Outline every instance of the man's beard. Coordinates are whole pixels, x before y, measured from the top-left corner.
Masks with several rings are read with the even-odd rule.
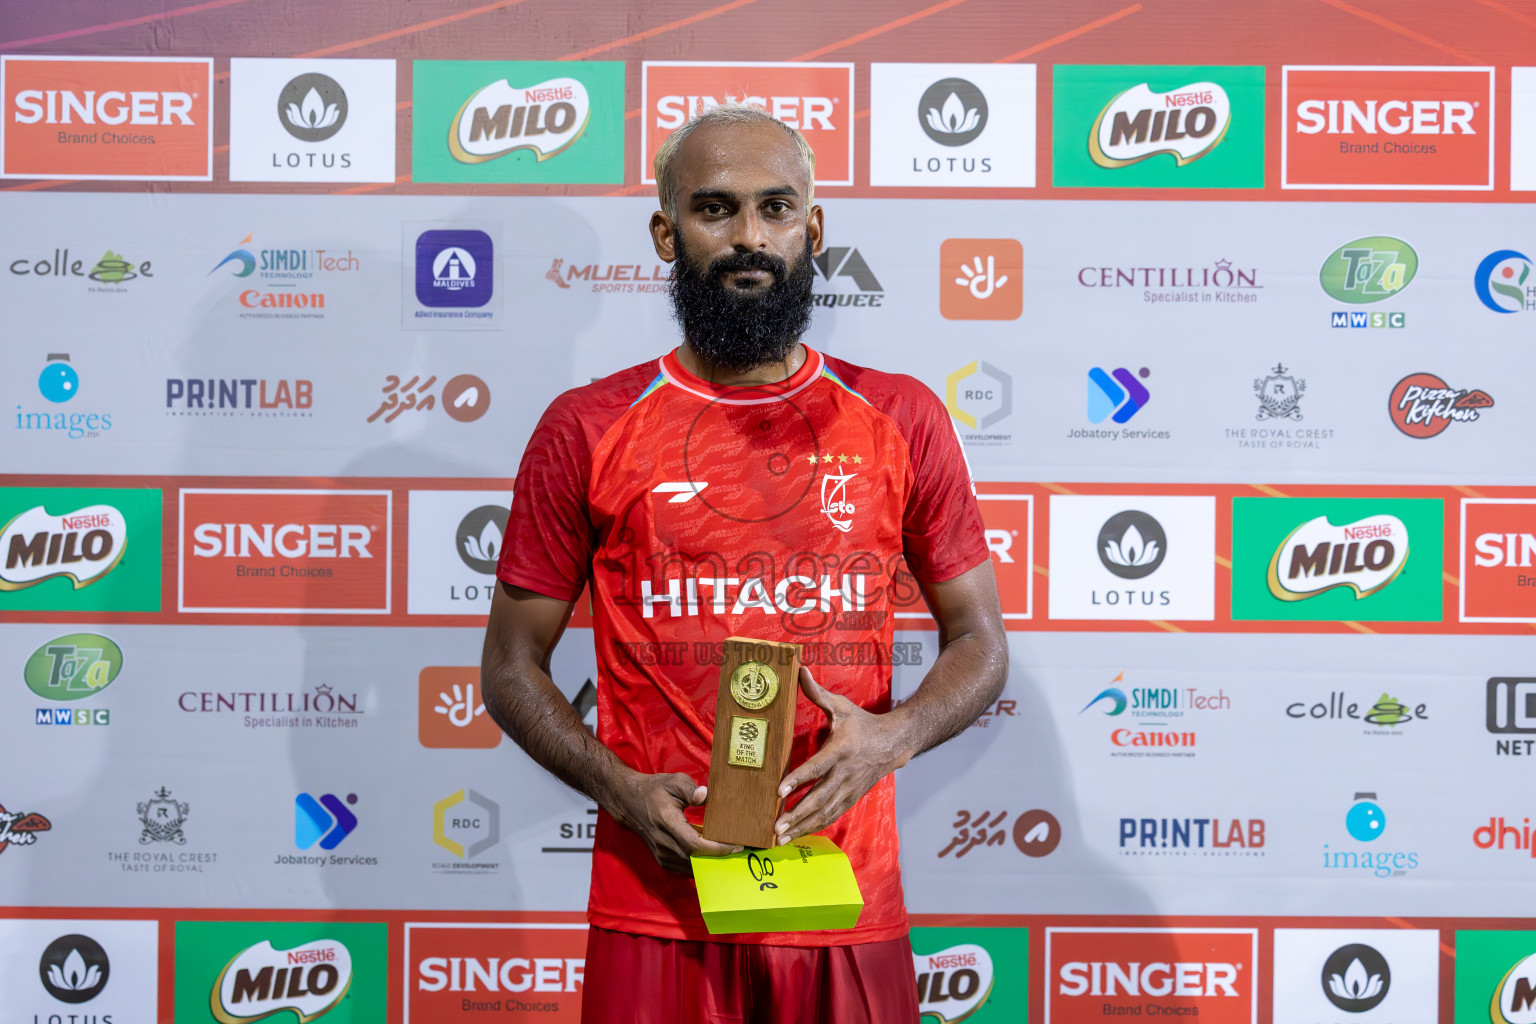
[[[681,231],[675,237],[676,258],[671,273],[671,296],[674,318],[682,328],[687,342],[705,363],[742,374],[764,364],[783,363],[809,326],[813,305],[812,287],[813,277],[810,240],[792,266],[778,256],[760,252],[736,253],[713,260],[706,269],[700,269],[688,255]],[[760,269],[772,273],[772,283],[760,290],[744,290],[726,286],[723,276],[727,271]]]

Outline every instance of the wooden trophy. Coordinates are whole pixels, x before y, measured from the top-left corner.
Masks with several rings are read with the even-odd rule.
[[[766,849],[776,846],[775,824],[782,802],[777,793],[784,775],[794,731],[801,649],[799,644],[731,637],[725,640],[702,834],[709,841]]]

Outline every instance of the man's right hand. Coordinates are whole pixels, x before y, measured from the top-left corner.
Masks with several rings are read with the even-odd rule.
[[[686,807],[704,805],[707,794],[707,787],[696,785],[691,777],[683,773],[649,775],[635,772],[617,787],[606,808],[620,824],[633,830],[644,840],[658,864],[665,869],[683,875],[692,876],[690,855],[727,856],[741,851],[743,847],[717,843],[703,839],[683,814]]]

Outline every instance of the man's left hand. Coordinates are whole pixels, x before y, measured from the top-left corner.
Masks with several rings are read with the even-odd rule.
[[[830,719],[830,735],[819,751],[786,775],[778,791],[781,799],[807,783],[820,780],[793,809],[780,816],[775,826],[779,844],[826,829],[848,810],[882,778],[907,762],[913,754],[903,733],[902,716],[868,712],[844,696],[819,687],[809,669],[801,667],[799,684],[808,699],[826,712]]]

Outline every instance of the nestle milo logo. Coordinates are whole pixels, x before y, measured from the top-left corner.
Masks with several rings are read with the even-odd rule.
[[[1221,85],[1203,80],[1160,94],[1144,82],[1118,94],[1103,108],[1090,131],[1089,146],[1091,159],[1102,168],[1124,167],[1164,152],[1174,157],[1176,165],[1183,166],[1211,151],[1223,138],[1231,121],[1231,102]]]
[[[1320,270],[1320,284],[1327,294],[1338,301],[1354,304],[1369,304],[1393,297],[1409,285],[1417,274],[1418,258],[1413,248],[1402,240],[1387,236],[1368,236],[1342,245],[1326,258]]]
[[[122,670],[123,654],[118,645],[110,639],[97,634],[79,633],[61,636],[38,647],[24,664],[23,677],[29,689],[40,697],[54,701],[74,701],[99,693],[114,681]]]

